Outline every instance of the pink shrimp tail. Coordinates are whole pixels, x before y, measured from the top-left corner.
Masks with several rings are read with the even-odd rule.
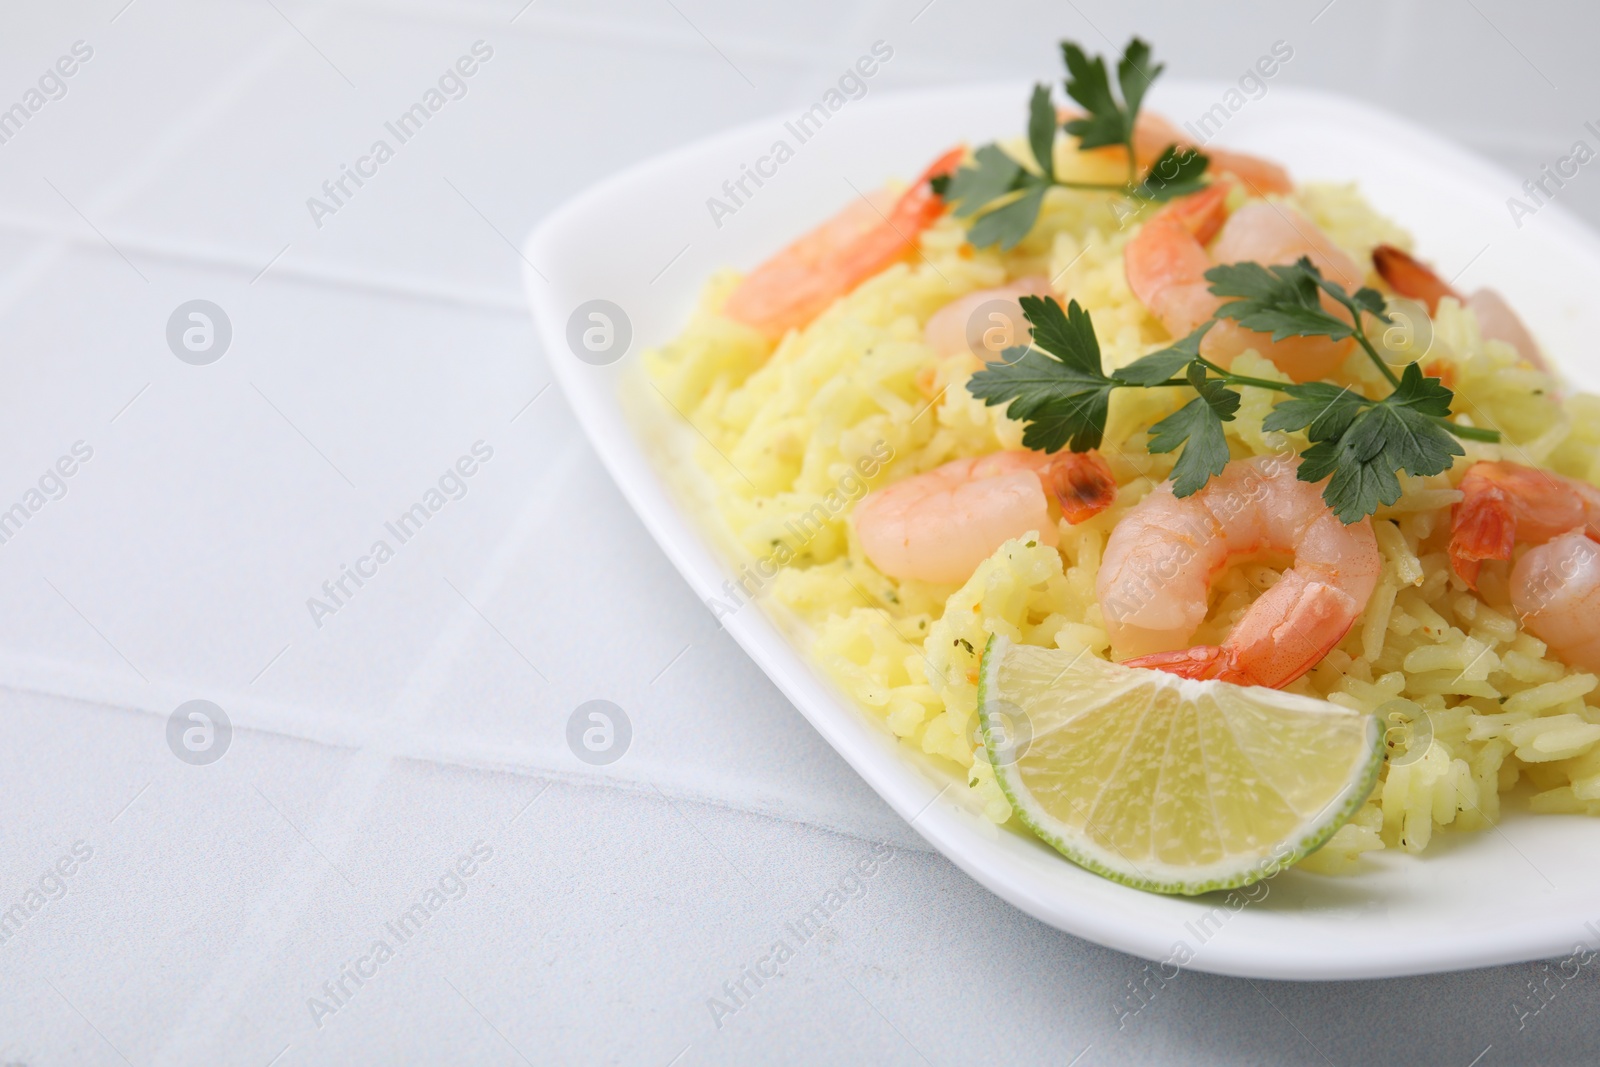
[[[1323,658],[1319,655],[1307,659],[1303,664],[1285,671],[1259,671],[1244,665],[1249,656],[1242,654],[1242,650],[1235,647],[1208,645],[1152,654],[1123,661],[1123,666],[1160,670],[1189,679],[1222,681],[1237,685],[1280,688],[1295,681]]]
[[[1123,666],[1160,670],[1186,678],[1198,680],[1221,680],[1244,684],[1254,683],[1242,680],[1243,672],[1239,669],[1228,649],[1221,646],[1210,645],[1192,647],[1147,655],[1123,661]]]
[[[1503,496],[1497,489],[1485,489],[1478,492],[1470,492],[1454,508],[1449,549],[1453,571],[1472,589],[1476,589],[1482,559],[1506,560],[1511,557],[1515,545],[1516,531],[1515,517]]]
[[[1427,266],[1401,249],[1387,244],[1379,244],[1372,253],[1374,267],[1385,282],[1400,295],[1423,302],[1430,315],[1436,314],[1440,299],[1451,297],[1464,304],[1465,298]]]
[[[1476,588],[1480,560],[1509,560],[1518,542],[1536,546],[1571,530],[1582,530],[1593,540],[1600,541],[1600,490],[1584,482],[1547,471],[1504,461],[1483,461],[1473,465],[1458,486],[1464,497],[1453,509],[1449,551],[1454,571],[1471,587]]]
[[[1225,179],[1220,179],[1200,190],[1173,201],[1163,212],[1180,222],[1201,245],[1208,245],[1228,219],[1226,201],[1233,185]]]
[[[1537,342],[1505,299],[1492,289],[1480,289],[1468,297],[1455,289],[1425,264],[1395,246],[1380,244],[1372,253],[1373,266],[1386,283],[1400,295],[1423,302],[1430,316],[1437,313],[1439,302],[1448,296],[1475,313],[1482,337],[1510,344],[1525,361],[1536,369],[1546,373],[1550,371]]]
[[[1078,525],[1114,504],[1117,492],[1117,484],[1108,464],[1097,451],[1083,453],[1063,452],[1056,455],[1040,473],[1041,481],[1060,506],[1063,516],[1070,525]]]
[[[957,146],[948,150],[928,166],[901,198],[894,213],[894,220],[917,224],[919,230],[934,222],[945,210],[944,200],[932,189],[931,183],[935,178],[953,175],[965,157],[968,149],[964,146]]]
[[[1125,665],[1163,670],[1187,678],[1280,688],[1296,680],[1317,664],[1344,638],[1362,607],[1346,591],[1324,581],[1307,579],[1304,575],[1292,570],[1256,601],[1267,609],[1241,621],[1221,646],[1197,646],[1171,652],[1157,653],[1125,661]]]

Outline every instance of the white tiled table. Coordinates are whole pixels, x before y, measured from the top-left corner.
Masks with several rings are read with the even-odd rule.
[[[309,3],[285,0],[101,0],[6,7],[0,15],[0,108],[8,107],[79,40],[93,52],[0,150],[0,509],[9,508],[79,440],[94,453],[0,550],[0,908],[23,907],[0,946],[0,1064],[540,1063],[1593,1063],[1600,998],[1587,971],[1519,1032],[1515,1005],[1545,973],[1536,964],[1451,976],[1317,986],[1183,975],[1117,1025],[1143,963],[1047,929],[988,895],[925,847],[808,728],[679,581],[599,468],[555,390],[522,308],[516,242],[549,209],[612,170],[730,124],[807,103],[877,39],[895,49],[870,89],[1054,74],[1061,35],[1104,49],[1140,31],[1182,76],[1233,79],[1278,39],[1295,49],[1280,79],[1352,92],[1436,125],[1527,177],[1564,152],[1600,112],[1593,9],[1577,3],[1313,3],[1005,5],[948,0],[774,6],[686,0]],[[492,52],[453,98],[318,227],[306,205],[477,42]],[[317,625],[307,605],[479,441],[494,453],[424,527]],[[635,734],[623,760],[591,769],[566,748],[567,716],[596,697],[625,708]],[[226,708],[236,731],[222,761],[191,767],[167,747],[166,715],[196,697]],[[196,367],[175,359],[164,334],[174,308],[199,297],[224,308],[234,336],[220,361]],[[885,854],[860,893],[803,943],[788,927],[867,857]],[[795,951],[779,977],[726,992],[781,939]],[[1560,199],[1600,221],[1600,175],[1583,171]],[[421,900],[438,907],[403,942],[387,928]],[[471,878],[451,874],[478,847]]]

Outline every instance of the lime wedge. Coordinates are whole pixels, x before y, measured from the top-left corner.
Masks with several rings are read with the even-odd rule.
[[[1323,701],[1263,688],[1185,679],[1157,670],[1122,667],[1085,652],[1020,645],[995,634],[984,649],[979,687],[979,716],[985,745],[999,782],[1024,825],[1072,861],[1117,882],[1153,892],[1193,894],[1241,886],[1276,873],[1318,848],[1357,811],[1375,784],[1383,755],[1383,735],[1376,717]]]

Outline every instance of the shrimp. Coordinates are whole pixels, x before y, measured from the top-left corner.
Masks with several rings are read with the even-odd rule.
[[[1453,508],[1449,552],[1454,572],[1471,588],[1476,589],[1481,560],[1509,560],[1517,543],[1541,545],[1573,530],[1600,541],[1600,489],[1579,481],[1539,469],[1503,461],[1480,461],[1469,468],[1458,487],[1464,497]]]
[[[1527,551],[1512,569],[1511,580],[1512,602],[1524,628],[1546,643],[1564,663],[1592,672],[1600,672],[1600,546],[1583,531],[1571,530]]]
[[[1324,276],[1354,291],[1363,281],[1359,267],[1307,219],[1288,207],[1253,199],[1229,215],[1225,204],[1232,185],[1219,181],[1196,193],[1172,202],[1150,218],[1124,248],[1124,267],[1131,291],[1175,338],[1182,337],[1210,319],[1224,300],[1212,293],[1203,274],[1213,265],[1246,261],[1283,265],[1307,256]],[[1292,337],[1274,342],[1269,334],[1248,330],[1229,319],[1214,324],[1202,343],[1201,354],[1226,367],[1245,349],[1254,349],[1300,383],[1326,377],[1341,365],[1354,343],[1350,338],[1334,341],[1325,337]],[[1344,310],[1324,294],[1323,305],[1332,313],[1348,318]]]
[[[1548,372],[1549,368],[1537,343],[1530,332],[1503,297],[1492,289],[1482,288],[1465,297],[1428,267],[1401,249],[1388,245],[1379,245],[1372,253],[1374,266],[1381,277],[1399,295],[1417,300],[1425,305],[1430,316],[1436,314],[1439,301],[1445,297],[1452,298],[1475,314],[1483,338],[1503,341],[1512,347],[1522,359],[1538,370]]]
[[[945,212],[944,201],[930,188],[930,179],[951,173],[965,156],[965,148],[955,148],[941,156],[896,200],[885,190],[854,203],[759,266],[740,282],[724,303],[723,315],[755,328],[775,341],[791,329],[803,328],[830,305],[864,281],[914,252],[921,233]]]
[[[1142,171],[1153,165],[1169,145],[1201,151],[1209,158],[1209,172],[1231,175],[1257,195],[1286,194],[1293,191],[1293,183],[1286,170],[1279,165],[1260,157],[1201,144],[1185,136],[1168,120],[1152,112],[1141,112],[1135,122],[1133,144],[1136,167]],[[1115,145],[1087,150],[1108,159],[1126,161],[1125,149]],[[1084,116],[1082,112],[1068,108],[1058,109],[1059,120],[1063,122]]]
[[[1469,468],[1459,486],[1464,498],[1454,507],[1449,551],[1454,571],[1471,588],[1477,588],[1481,560],[1510,560],[1517,543],[1532,545],[1515,564],[1510,575],[1511,602],[1526,630],[1548,644],[1563,661],[1586,670],[1600,671],[1600,545],[1600,489],[1575,479],[1509,462],[1480,461]]]
[[[1013,345],[1026,343],[1027,327],[1018,299],[1025,295],[1050,295],[1049,280],[1042,276],[1028,276],[999,287],[971,292],[950,302],[930,316],[924,331],[924,340],[941,358],[970,353],[986,361],[999,358],[1000,351]],[[971,318],[988,304],[1000,301],[979,322],[973,323]],[[970,336],[976,329],[980,337]]]
[[[1151,166],[1168,145],[1202,151],[1209,159],[1208,170],[1230,175],[1237,179],[1257,196],[1291,193],[1295,187],[1286,170],[1279,165],[1260,157],[1200,144],[1186,137],[1165,118],[1154,113],[1144,112],[1136,119],[1134,135],[1135,158],[1141,168]]]
[[[855,528],[864,553],[874,566],[890,577],[941,583],[962,583],[1004,542],[1032,531],[1048,546],[1057,544],[1057,527],[1049,512],[1052,498],[1070,525],[1084,521],[1113,504],[1117,488],[1109,468],[1098,452],[1048,454],[1029,450],[1010,450],[974,458],[959,459],[870,493],[854,509]]]
[[[1023,295],[1050,295],[1049,280],[1041,276],[1028,276],[998,287],[971,292],[948,303],[929,318],[924,330],[924,341],[942,361],[968,355],[983,363],[998,359],[1005,348],[1027,343],[1028,326],[1019,301]],[[937,384],[942,370],[940,363],[928,363],[917,373],[916,382],[919,391],[931,401],[938,395]]]
[[[1186,677],[1281,688],[1314,667],[1345,635],[1365,607],[1377,582],[1381,560],[1369,518],[1346,526],[1325,506],[1318,486],[1297,480],[1297,462],[1283,456],[1233,461],[1196,494],[1179,500],[1165,482],[1129,511],[1111,533],[1097,579],[1096,594],[1115,654],[1128,666],[1160,669]],[[1293,554],[1293,566],[1254,601],[1220,646],[1185,647],[1207,614],[1210,582],[1230,561],[1262,552]]]

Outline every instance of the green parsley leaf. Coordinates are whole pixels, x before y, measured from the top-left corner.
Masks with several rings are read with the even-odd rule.
[[[964,164],[939,192],[946,201],[955,203],[954,215],[968,217],[984,211],[969,231],[969,241],[980,247],[998,243],[1006,252],[1017,245],[1033,227],[1051,180],[1029,171],[995,144],[979,147],[971,163]],[[1019,191],[1024,194],[995,207],[995,203]]]
[[[968,380],[968,391],[991,407],[1008,402],[1007,417],[1027,422],[1022,443],[1027,447],[1054,453],[1065,446],[1078,453],[1100,446],[1106,424],[1110,392],[1119,384],[1102,373],[1100,352],[1090,316],[1073,300],[1064,313],[1055,299],[1024,296],[1020,302],[1032,329],[1033,346],[1006,349],[1002,361],[990,363]]]
[[[1135,36],[1126,47],[1118,66],[1118,79],[1125,104],[1130,131],[1142,104],[1142,100],[1150,85],[1165,67],[1160,64],[1152,65],[1150,45]]]
[[[1291,399],[1277,404],[1263,420],[1262,430],[1305,431],[1312,442],[1335,439],[1343,435],[1360,412],[1369,402],[1367,398],[1349,388],[1320,382],[1284,386],[1284,391]]]
[[[1168,453],[1183,445],[1183,450],[1172,472],[1174,495],[1181,498],[1192,495],[1204,486],[1211,476],[1221,473],[1230,458],[1222,423],[1233,421],[1241,401],[1240,394],[1225,387],[1220,380],[1207,378],[1200,364],[1190,364],[1187,378],[1199,395],[1178,411],[1152,426],[1148,450],[1152,453]]]
[[[1042,174],[1047,181],[1054,181],[1054,148],[1056,128],[1056,112],[1048,86],[1036,83],[1030,102],[1028,137],[1030,149]]]
[[[1053,453],[1065,446],[1076,452],[1087,451],[1100,445],[1108,415],[1109,395],[1116,383],[1075,370],[1036,349],[1006,349],[1006,361],[988,364],[968,380],[968,392],[992,406],[1011,401],[1006,411],[1007,417],[1027,423],[1023,438],[1024,446]]]
[[[1289,336],[1328,336],[1336,340],[1358,333],[1352,324],[1365,312],[1386,323],[1393,321],[1386,311],[1386,299],[1378,292],[1365,286],[1350,294],[1338,283],[1321,275],[1319,269],[1305,256],[1293,264],[1264,267],[1256,262],[1217,266],[1205,272],[1213,294],[1238,298],[1223,306],[1218,315],[1240,321],[1247,328],[1273,332],[1274,341]],[[1350,322],[1326,311],[1319,294],[1324,292],[1349,312]]]
[[[1065,313],[1055,298],[1028,294],[1019,297],[1019,303],[1030,326],[1033,345],[1055,356],[1081,372],[1103,377],[1101,351],[1089,315],[1073,299]]]
[[[1112,377],[1124,384],[1149,387],[1162,384],[1197,358],[1201,341],[1214,323],[1209,321],[1190,334],[1167,348],[1151,353],[1112,373]]]
[[[1335,283],[1326,279],[1320,279],[1320,283],[1324,289],[1354,311],[1358,309],[1371,314],[1386,324],[1393,321],[1387,310],[1386,300],[1381,293],[1369,287],[1363,287],[1358,289],[1345,300],[1342,287]]]
[[[1081,148],[1089,149],[1111,145],[1130,145],[1137,115],[1149,86],[1164,67],[1152,63],[1149,45],[1136,37],[1130,40],[1117,67],[1117,80],[1122,93],[1122,103],[1118,102],[1111,88],[1105,63],[1101,57],[1090,58],[1075,42],[1062,41],[1062,49],[1069,76],[1065,83],[1067,94],[1085,109],[1086,116],[1068,121],[1063,128],[1079,139]]]
[[[1319,442],[1302,453],[1298,478],[1310,482],[1330,478],[1322,497],[1343,524],[1351,524],[1372,513],[1379,507],[1394,503],[1400,495],[1400,486],[1392,468],[1385,471],[1381,447],[1361,459],[1352,444],[1341,442]]]
[[[1007,251],[1021,241],[1036,222],[1045,191],[1053,187],[1116,193],[1138,200],[1160,203],[1202,188],[1208,157],[1193,149],[1169,145],[1140,181],[1132,155],[1134,124],[1151,83],[1164,67],[1151,62],[1150,46],[1137,38],[1131,39],[1116,67],[1120,101],[1109,77],[1105,58],[1088,56],[1075,42],[1063,41],[1061,46],[1068,70],[1067,91],[1085,110],[1085,115],[1065,122],[1065,129],[1079,138],[1082,149],[1121,144],[1131,153],[1125,182],[1076,181],[1059,178],[1053,165],[1058,116],[1047,85],[1035,85],[1029,101],[1027,141],[1037,169],[1032,169],[1012,158],[995,144],[984,145],[952,176],[932,179],[932,189],[953,206],[956,217],[977,219],[969,230],[969,241],[982,248],[998,243]]]
[[[1197,150],[1170,144],[1150,167],[1145,178],[1132,192],[1135,197],[1156,202],[1163,202],[1195,192],[1204,187],[1202,178],[1209,164],[1209,158]]]
[[[954,213],[957,217],[967,217],[976,214],[995,200],[1019,189],[1026,172],[1020,164],[995,144],[981,146],[976,152],[973,161],[962,165],[939,193],[948,202],[956,202]]]
[[[1359,288],[1353,293],[1347,293],[1342,285],[1324,277],[1307,257],[1302,256],[1294,265],[1309,273],[1321,289],[1350,311],[1353,318],[1362,312],[1370,313],[1384,323],[1393,322],[1386,310],[1386,300],[1381,293],[1368,287]]]
[[[1303,453],[1298,478],[1311,483],[1330,478],[1322,497],[1343,523],[1349,524],[1399,499],[1401,489],[1396,472],[1402,471],[1414,475],[1433,475],[1448,469],[1456,456],[1465,455],[1460,443],[1437,420],[1447,415],[1453,394],[1436,378],[1425,377],[1416,362],[1405,366],[1399,387],[1389,396],[1369,404],[1337,437],[1320,440]]]
[[[1320,301],[1325,282],[1309,259],[1303,258],[1295,264],[1266,267],[1253,261],[1214,266],[1204,273],[1213,294],[1234,299],[1222,305],[1216,314],[1220,317],[1236,320],[1245,328],[1271,334],[1275,342],[1291,336],[1327,336],[1337,341],[1354,334],[1354,326],[1324,309]],[[1335,283],[1326,283],[1330,290],[1338,290],[1337,298],[1348,304],[1349,299]]]
[[[998,243],[1002,251],[1009,251],[1022,241],[1032,229],[1041,208],[1043,199],[1049,187],[1045,184],[1034,184],[1023,195],[1000,207],[990,210],[977,219],[969,231],[968,238],[974,246],[983,247]]]
[[[1064,124],[1065,131],[1079,139],[1082,149],[1126,144],[1131,136],[1132,119],[1115,98],[1111,90],[1104,60],[1098,56],[1091,59],[1075,42],[1063,41],[1061,47],[1069,75],[1065,83],[1067,94],[1084,108],[1087,116],[1070,120]]]
[[[1416,362],[1406,364],[1402,373],[1400,386],[1383,402],[1392,405],[1402,405],[1427,416],[1444,417],[1449,415],[1453,392],[1444,386],[1440,378],[1425,376]]]

